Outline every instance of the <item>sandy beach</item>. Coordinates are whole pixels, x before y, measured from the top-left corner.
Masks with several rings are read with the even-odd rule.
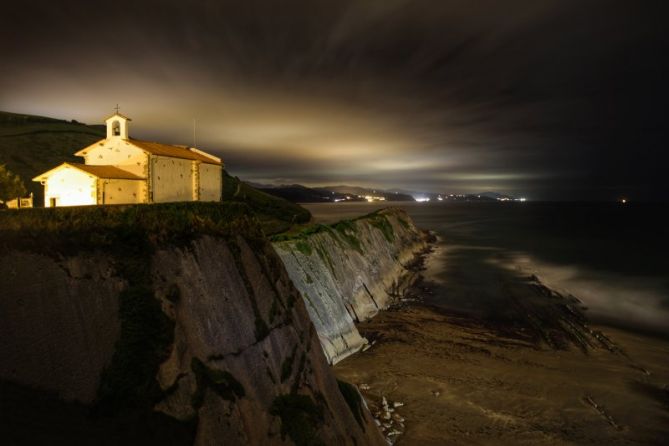
[[[360,333],[374,343],[371,348],[348,358],[334,367],[339,378],[358,385],[373,412],[378,414],[384,430],[398,444],[419,445],[467,444],[471,445],[664,444],[669,435],[669,340],[639,334],[607,326],[590,326],[575,298],[554,293],[532,277],[505,275],[472,282],[473,277],[486,271],[468,271],[458,286],[460,298],[475,293],[480,296],[495,295],[496,299],[483,300],[487,306],[476,311],[460,312],[434,304],[440,285],[429,281],[443,266],[430,261],[425,272],[427,280],[413,288],[411,297],[420,299],[377,314],[375,318],[359,325]],[[384,396],[392,412],[386,421],[382,405]]]
[[[378,340],[371,349],[346,359],[335,367],[336,374],[343,379],[369,389],[362,392],[373,410],[377,410],[382,397],[405,404],[396,411],[405,419],[406,429],[397,444],[660,444],[669,437],[669,368],[666,363],[669,352],[669,342],[599,326],[625,353],[613,353],[601,348],[584,353],[575,349],[557,351],[515,339],[502,337],[470,319],[448,314],[436,308],[418,304],[401,310],[382,313],[373,320],[360,326],[364,335]]]

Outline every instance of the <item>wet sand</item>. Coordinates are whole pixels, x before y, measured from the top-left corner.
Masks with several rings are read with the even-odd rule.
[[[370,389],[362,392],[374,412],[383,397],[406,404],[395,411],[405,419],[405,430],[396,443],[428,445],[459,444],[557,445],[564,444],[665,444],[669,436],[669,365],[669,342],[606,327],[598,327],[623,351],[615,353],[603,348],[557,350],[520,339],[502,336],[470,318],[454,315],[440,309],[422,304],[414,304],[402,310],[383,312],[371,321],[360,324],[362,334],[378,341],[368,351],[352,356],[334,367],[339,378]]]
[[[358,325],[361,334],[374,343],[371,348],[348,358],[334,367],[338,378],[358,385],[373,413],[377,414],[385,433],[402,432],[389,437],[399,445],[433,445],[454,444],[483,445],[666,444],[669,439],[669,340],[635,333],[617,328],[591,325],[580,302],[572,296],[563,296],[544,286],[536,278],[494,267],[489,269],[461,258],[450,272],[448,284],[439,281],[445,269],[443,251],[431,255],[424,274],[427,280],[416,285],[406,296],[412,299]],[[401,402],[388,421],[383,418],[382,397],[391,402]]]

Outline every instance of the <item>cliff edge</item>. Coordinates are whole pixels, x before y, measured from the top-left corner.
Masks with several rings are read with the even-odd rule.
[[[397,208],[389,208],[352,220],[345,220],[332,225],[314,225],[292,234],[276,236],[272,239],[274,248],[282,260],[294,284],[301,293],[329,362],[334,363],[361,349],[367,342],[357,331],[355,323],[369,319],[399,296],[410,283],[414,276],[407,267],[418,252],[426,249],[425,235],[413,223],[405,211]]]
[[[334,379],[304,304],[281,261],[263,235],[257,223],[242,204],[182,203],[159,205],[42,209],[0,213],[0,292],[0,385],[2,389],[0,435],[11,444],[57,443],[80,444],[385,444],[361,397],[352,386]]]

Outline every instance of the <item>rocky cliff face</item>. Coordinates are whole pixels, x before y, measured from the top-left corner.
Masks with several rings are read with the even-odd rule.
[[[412,276],[407,270],[407,266],[417,253],[427,246],[423,235],[414,225],[406,213],[399,209],[386,209],[355,220],[341,222],[332,226],[320,225],[312,227],[290,237],[276,237],[273,245],[283,262],[293,282],[301,293],[329,362],[334,363],[359,350],[366,342],[359,334],[354,322],[368,319],[390,303],[407,285]]]
[[[0,215],[0,275],[3,279],[0,300],[0,379],[3,395],[0,434],[12,444],[25,444],[37,441],[112,444],[147,443],[176,444],[381,444],[385,443],[358,393],[345,383],[335,381],[304,304],[278,256],[240,205],[187,204],[102,208],[40,210]]]

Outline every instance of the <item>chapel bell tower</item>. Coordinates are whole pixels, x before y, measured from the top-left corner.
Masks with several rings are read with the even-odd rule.
[[[107,139],[118,138],[125,140],[129,139],[128,124],[131,119],[120,114],[117,106],[114,114],[105,120],[106,124],[107,134]]]

